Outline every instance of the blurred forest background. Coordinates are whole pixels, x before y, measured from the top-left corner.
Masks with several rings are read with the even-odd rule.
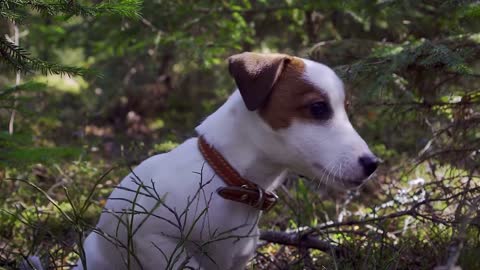
[[[241,51],[281,52],[313,59],[332,66],[345,81],[351,102],[349,110],[353,124],[383,162],[373,179],[361,189],[347,192],[329,189],[311,181],[293,176],[279,189],[280,203],[261,220],[262,243],[248,269],[480,269],[480,5],[478,1],[400,0],[319,1],[293,0],[182,0],[178,1],[148,0],[77,1],[65,0],[0,0],[0,269],[16,269],[24,256],[38,254],[50,269],[67,269],[76,261],[80,239],[94,225],[111,190],[136,164],[151,155],[167,151],[194,134],[194,127],[225,100],[235,87],[228,74],[225,58]]]

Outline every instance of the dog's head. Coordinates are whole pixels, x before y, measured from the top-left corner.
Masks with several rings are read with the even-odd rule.
[[[261,146],[269,155],[275,157],[275,161],[283,164],[297,173],[335,185],[340,184],[344,186],[356,186],[360,184],[376,170],[378,161],[365,142],[358,134],[352,126],[348,118],[345,107],[345,96],[343,84],[332,69],[322,64],[304,59],[281,54],[262,54],[246,52],[241,54],[231,56],[228,60],[230,73],[234,78],[243,99],[248,110],[253,111],[261,117],[271,133],[269,141]]]

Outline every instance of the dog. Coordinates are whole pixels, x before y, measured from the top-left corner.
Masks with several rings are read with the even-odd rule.
[[[112,193],[95,229],[85,240],[77,269],[101,270],[122,269],[231,269],[244,269],[255,252],[259,233],[257,224],[262,212],[270,209],[277,202],[273,190],[284,181],[287,170],[307,177],[345,188],[360,186],[377,168],[378,160],[350,123],[345,108],[345,96],[343,84],[334,71],[325,65],[309,60],[284,54],[266,54],[245,52],[228,58],[229,71],[235,81],[237,89],[219,109],[204,120],[196,129],[199,137],[188,139],[170,152],[150,157],[135,168]]]

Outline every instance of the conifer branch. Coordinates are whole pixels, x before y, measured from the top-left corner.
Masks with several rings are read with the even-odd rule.
[[[39,59],[31,57],[29,53],[23,48],[14,44],[14,43],[8,40],[4,37],[0,37],[0,61],[6,63],[6,65],[10,67],[16,71],[20,71],[24,73],[29,73],[35,71],[39,71],[44,74],[76,75],[84,75],[91,72],[85,69],[77,67],[65,66],[59,64],[53,63],[49,63]]]
[[[60,13],[71,16],[76,16],[89,17],[103,15],[120,15],[125,17],[136,18],[141,17],[139,12],[142,1],[138,0],[120,0],[112,2],[105,2],[95,5],[83,5],[76,1],[70,0],[57,0],[53,1],[31,0],[3,0],[0,6],[0,13],[2,17],[11,18],[11,19],[20,17],[20,9],[29,8],[45,15],[55,15]],[[5,15],[1,14],[5,12]]]
[[[119,15],[125,17],[136,18],[140,17],[141,0],[122,0],[103,2],[93,5],[85,5],[73,0],[2,0],[0,3],[0,17],[17,23],[22,21],[29,10],[33,10],[41,14],[51,16],[61,14],[69,16],[94,17],[104,15]],[[28,51],[21,47],[16,45],[5,37],[0,36],[0,63],[13,70],[28,73],[38,71],[44,74],[79,75],[84,75],[88,73],[94,73],[83,68],[67,66],[47,62],[30,55]]]

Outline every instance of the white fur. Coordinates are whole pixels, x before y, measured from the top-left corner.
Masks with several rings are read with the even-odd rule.
[[[255,252],[258,234],[257,223],[261,212],[247,205],[223,199],[216,194],[216,189],[226,184],[215,175],[198,150],[196,137],[186,141],[171,152],[151,157],[143,162],[128,176],[119,185],[130,190],[118,189],[114,190],[97,225],[99,233],[93,232],[87,238],[84,244],[88,269],[127,269],[128,259],[126,250],[113,244],[109,240],[116,239],[125,245],[133,247],[136,258],[130,257],[130,269],[177,269],[187,258],[189,266],[201,269],[243,269]],[[343,104],[344,95],[342,83],[330,68],[304,59],[306,65],[305,78],[327,93],[334,109],[334,118],[326,125],[295,121],[287,128],[275,131],[256,113],[247,110],[238,91],[234,92],[227,102],[195,129],[219,150],[231,165],[244,177],[268,190],[274,189],[283,179],[287,169],[312,177],[325,178],[328,172],[335,181],[362,178],[357,156],[370,152],[366,144],[355,131],[348,120]],[[138,185],[131,178],[138,178],[150,191],[154,190],[163,197],[165,205],[156,206],[157,200],[137,193]],[[135,209],[153,212],[155,216],[145,218],[147,214],[120,214],[131,208],[135,199],[136,203]],[[174,255],[179,254],[178,260],[173,262],[167,267],[166,257],[170,257],[181,241],[185,242]],[[129,244],[126,227],[133,222],[133,229],[139,227]],[[180,218],[182,230],[171,224],[177,220],[171,209],[178,214],[188,213]],[[196,197],[201,182],[205,185]],[[80,260],[78,269],[83,269]],[[193,197],[195,201],[187,207]]]
[[[358,134],[352,126],[349,120],[344,106],[345,94],[342,82],[330,68],[322,64],[304,59],[306,66],[304,78],[330,97],[329,102],[333,110],[333,118],[324,123],[317,123],[296,121],[288,128],[281,131],[288,148],[288,152],[292,152],[295,156],[288,162],[296,172],[301,172],[311,178],[316,178],[321,181],[325,181],[329,184],[350,186],[352,181],[357,183],[365,178],[363,169],[358,161],[359,157],[365,155],[373,156],[366,143]]]

